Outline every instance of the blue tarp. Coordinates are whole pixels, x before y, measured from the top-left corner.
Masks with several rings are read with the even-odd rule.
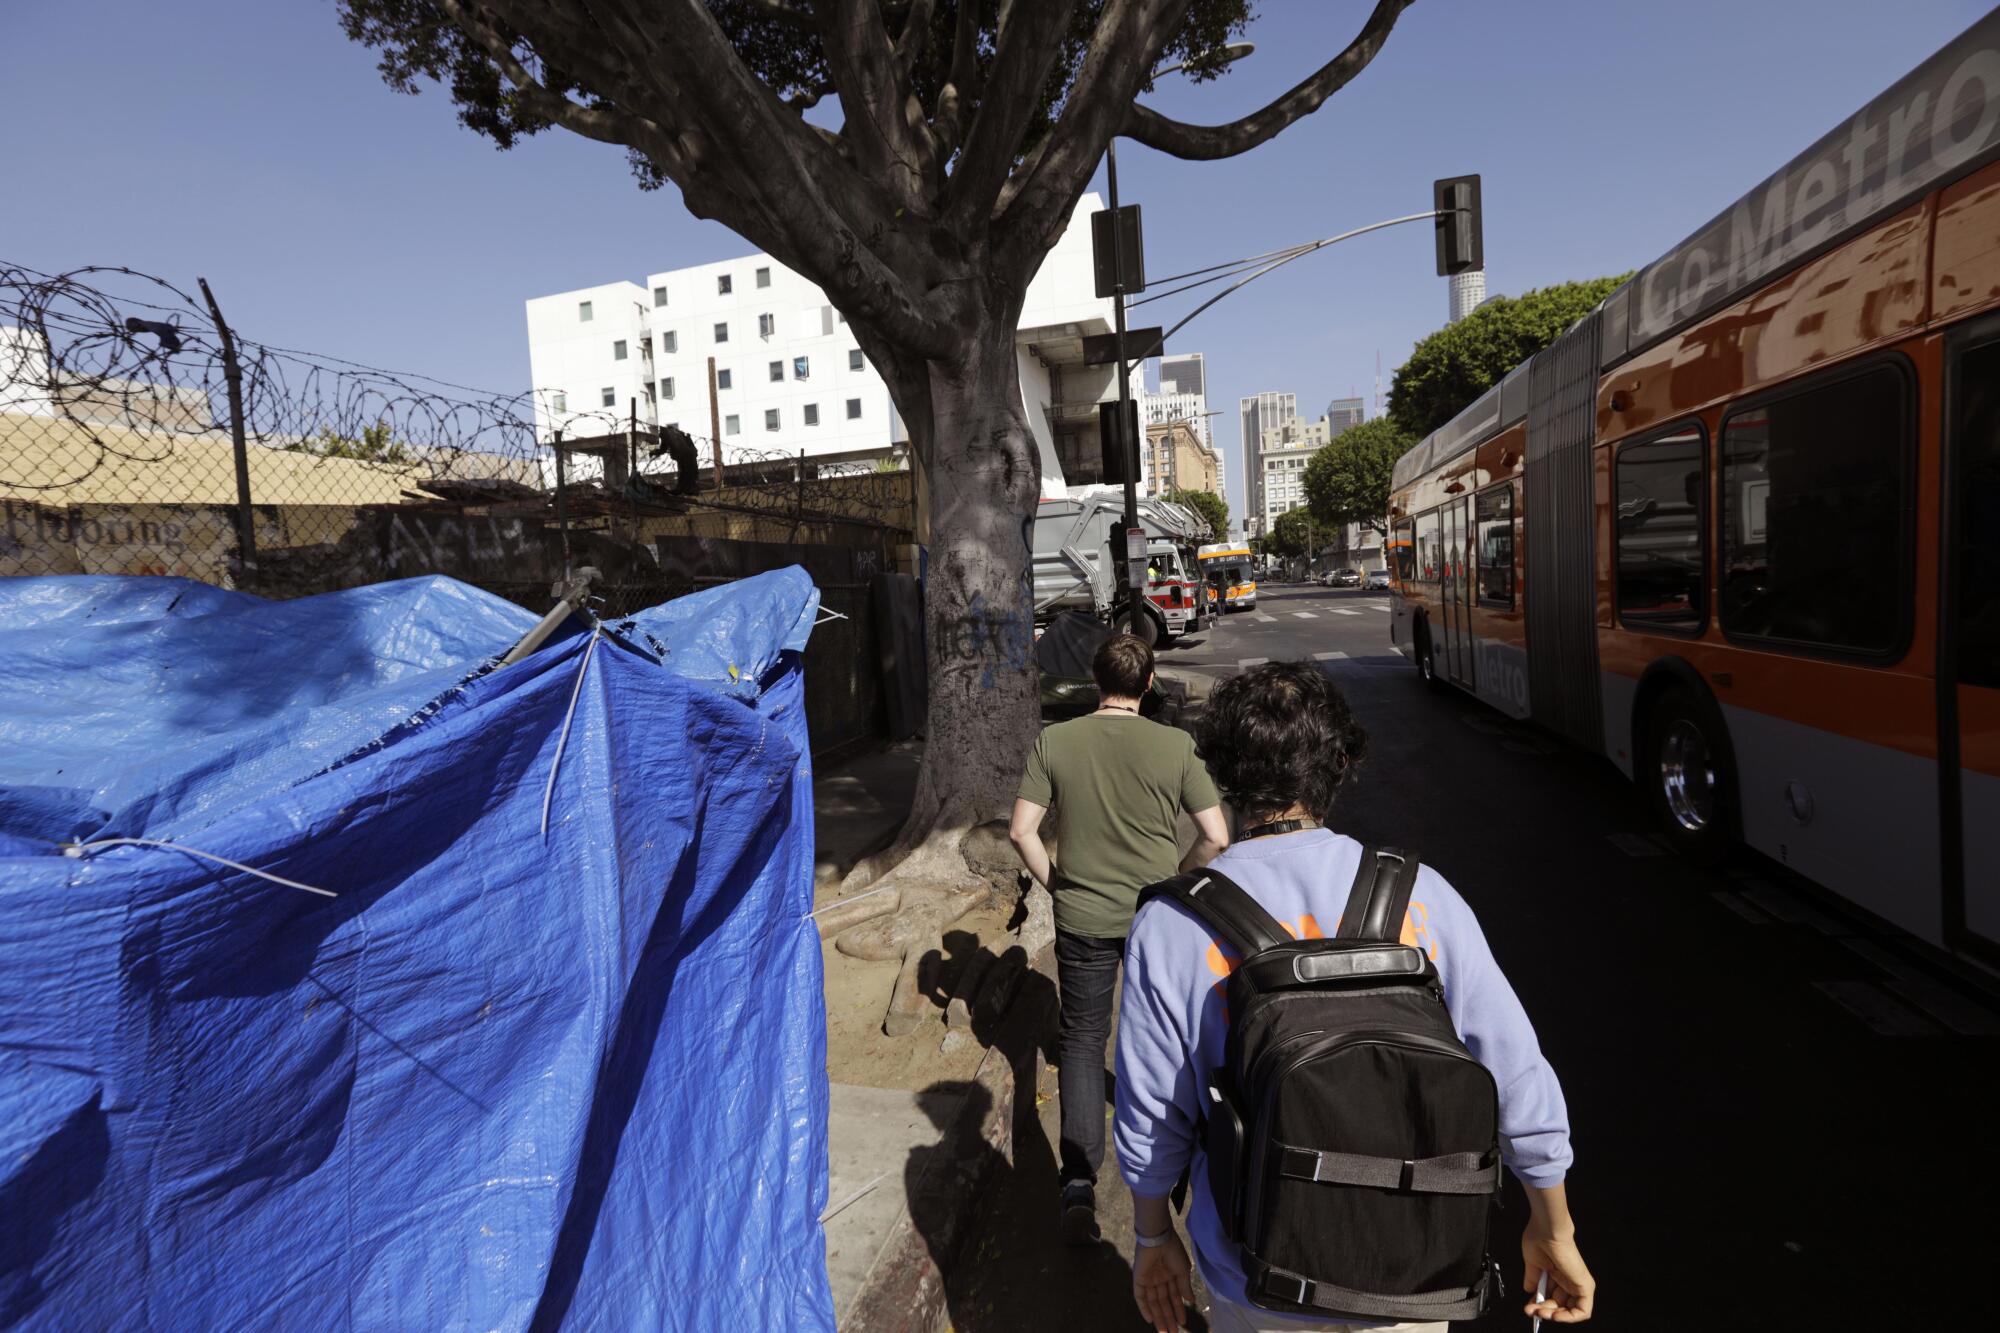
[[[682,598],[594,636],[574,631],[507,669],[486,670],[538,617],[450,579],[419,579],[278,603],[175,580],[81,577],[0,581],[0,1328],[832,1329],[819,1211],[825,1207],[827,1103],[820,952],[810,912],[811,792],[800,655],[818,605],[810,580],[794,568]],[[208,860],[217,857],[339,895],[328,899]],[[84,847],[114,837],[172,842]]]

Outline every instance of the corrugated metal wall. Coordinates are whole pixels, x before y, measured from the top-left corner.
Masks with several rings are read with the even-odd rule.
[[[1593,750],[1603,750],[1599,671],[1594,615],[1594,514],[1591,466],[1601,315],[1593,312],[1532,361],[1525,482],[1528,634],[1532,717],[1538,722]]]

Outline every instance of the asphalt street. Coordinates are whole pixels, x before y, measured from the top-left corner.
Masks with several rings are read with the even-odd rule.
[[[2000,1006],[1980,977],[1842,908],[1773,863],[1747,853],[1717,873],[1682,862],[1655,840],[1638,792],[1609,765],[1459,694],[1430,692],[1388,644],[1388,594],[1266,584],[1257,612],[1231,614],[1199,640],[1166,649],[1161,665],[1222,678],[1265,659],[1314,658],[1347,692],[1370,735],[1370,754],[1333,820],[1343,833],[1414,850],[1468,898],[1535,1025],[1570,1103],[1576,1164],[1568,1185],[1582,1248],[1600,1283],[1598,1327],[1629,1330],[1970,1328],[1986,1321],[2000,1157],[1991,1144],[2000,1079]],[[1096,1251],[1068,1251],[1054,1243],[1054,1183],[1023,1169],[1009,1179],[968,1262],[946,1278],[957,1331],[1138,1329],[1129,1301],[1130,1205],[1108,1162],[1099,1200],[1107,1241]],[[1496,1248],[1515,1287],[1524,1200],[1510,1182]],[[1053,1071],[1045,1078],[1039,1131],[1054,1141]],[[1512,1299],[1478,1327],[1514,1328],[1520,1304]]]

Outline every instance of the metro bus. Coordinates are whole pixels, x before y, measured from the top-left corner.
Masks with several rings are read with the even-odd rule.
[[[2000,963],[2000,10],[1994,12],[1656,262],[1397,462],[1392,483],[1393,644],[1424,675],[1603,754],[1642,787],[1669,841],[1709,863],[1740,840],[1913,935],[1990,964]]]
[[[1254,609],[1257,597],[1257,587],[1252,554],[1244,544],[1226,542],[1199,546],[1197,554],[1205,582],[1215,589],[1219,599],[1218,612],[1236,609]]]

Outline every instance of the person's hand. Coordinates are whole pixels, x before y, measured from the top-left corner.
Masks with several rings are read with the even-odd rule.
[[[1137,1248],[1135,1256],[1133,1283],[1134,1297],[1142,1316],[1159,1333],[1176,1333],[1183,1328],[1185,1311],[1193,1301],[1189,1257],[1178,1236],[1173,1235],[1161,1245]]]
[[[1571,1234],[1558,1234],[1532,1224],[1523,1234],[1522,1249],[1525,1267],[1523,1285],[1529,1299],[1524,1308],[1525,1314],[1555,1323],[1579,1323],[1590,1319],[1593,1310],[1595,1283]],[[1534,1294],[1543,1272],[1549,1275],[1547,1298],[1536,1302]]]

